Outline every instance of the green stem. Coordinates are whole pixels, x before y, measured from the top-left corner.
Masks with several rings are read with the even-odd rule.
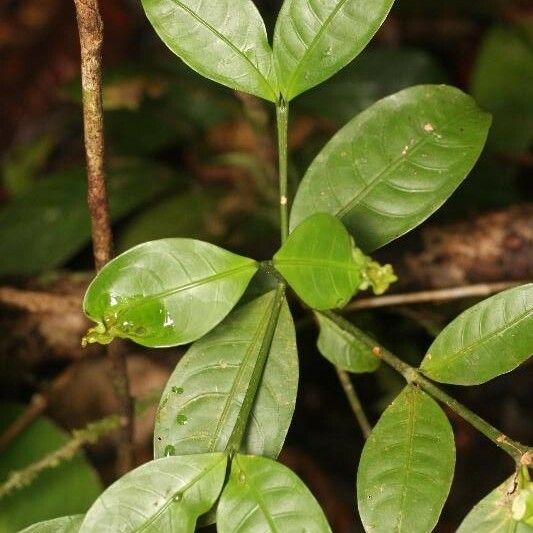
[[[374,355],[390,366],[403,376],[408,383],[415,384],[436,399],[447,406],[483,434],[495,444],[507,453],[519,464],[527,464],[531,459],[532,450],[519,442],[514,441],[442,390],[425,377],[416,369],[405,363],[395,355],[378,344],[370,337],[351,324],[348,332],[357,336],[358,340],[363,342],[372,349]],[[346,330],[345,321],[338,315],[329,311],[323,313]]]
[[[285,285],[279,284],[276,290],[272,304],[267,314],[268,318],[268,322],[265,328],[262,340],[249,384],[235,425],[225,450],[232,456],[239,451],[247,428],[251,412],[254,405],[266,362],[268,357],[278,321],[285,294]]]
[[[364,437],[366,439],[370,436],[372,429],[352,382],[348,373],[348,372],[338,367],[335,367],[340,381],[346,396]]]
[[[276,106],[278,138],[279,174],[279,198],[280,208],[281,240],[283,244],[287,238],[289,232],[288,221],[288,212],[289,208],[288,193],[287,162],[288,156],[288,121],[289,105],[281,98]]]

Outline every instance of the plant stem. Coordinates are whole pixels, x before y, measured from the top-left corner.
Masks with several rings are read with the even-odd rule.
[[[364,437],[366,439],[370,436],[372,429],[364,411],[349,375],[346,371],[338,367],[335,367],[337,373],[346,396]]]
[[[81,63],[83,106],[83,112],[88,183],[88,203],[91,219],[94,258],[97,272],[111,259],[113,247],[104,165],[104,133],[102,91],[102,65],[103,25],[99,10],[98,0],[74,0],[76,9],[81,51]],[[127,422],[122,428],[118,448],[118,471],[123,474],[133,467],[133,405],[130,394],[124,345],[120,343],[108,347],[107,354],[111,369],[111,375],[121,415]]]
[[[280,283],[278,285],[268,313],[268,321],[266,325],[257,357],[249,383],[233,430],[226,447],[226,451],[232,456],[240,450],[245,433],[248,426],[250,415],[254,405],[270,350],[277,325],[285,294],[285,286]]]
[[[278,141],[279,171],[279,196],[280,210],[281,240],[283,244],[286,240],[289,232],[288,221],[288,212],[289,208],[288,191],[287,165],[288,151],[288,121],[289,105],[281,98],[276,106]]]
[[[89,424],[85,428],[72,431],[72,438],[59,448],[49,453],[40,459],[21,470],[10,473],[8,478],[0,487],[0,499],[17,489],[21,489],[30,484],[45,470],[59,466],[62,462],[71,460],[85,444],[93,443],[97,442],[100,438],[120,427],[123,422],[119,416],[111,416]]]
[[[358,340],[363,342],[372,349],[375,356],[379,358],[394,369],[404,377],[408,383],[415,384],[451,409],[512,457],[519,464],[530,464],[533,458],[532,451],[529,447],[514,441],[483,419],[453,398],[426,378],[416,369],[405,363],[395,355],[378,344],[370,337],[353,326],[358,331]],[[323,313],[336,323],[341,324],[342,318],[332,312]]]
[[[521,284],[520,282],[499,282],[495,283],[479,284],[474,285],[437,290],[433,290],[414,292],[403,294],[395,294],[377,297],[357,299],[348,304],[343,311],[349,311],[382,307],[442,301],[474,297],[485,297],[502,291]]]
[[[99,13],[98,0],[74,0],[76,10],[81,50],[81,67],[85,145],[88,179],[88,203],[91,216],[92,228],[93,247],[96,270],[100,269],[111,259],[113,246],[104,167],[104,132],[102,94],[102,73],[103,23]]]

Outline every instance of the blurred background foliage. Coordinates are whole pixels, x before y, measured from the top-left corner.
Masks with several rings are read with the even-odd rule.
[[[353,63],[324,84],[294,101],[290,135],[290,176],[293,193],[312,158],[331,135],[356,114],[381,98],[413,84],[450,83],[470,93],[495,117],[488,144],[473,173],[428,224],[380,252],[401,273],[397,290],[435,288],[449,284],[447,273],[459,271],[462,284],[531,278],[533,266],[531,201],[533,153],[533,6],[526,0],[400,0],[370,46]],[[117,252],[145,241],[165,237],[195,237],[262,259],[271,257],[277,246],[276,168],[271,107],[200,78],[181,63],[159,41],[146,20],[138,1],[106,0],[101,5],[106,29],[104,102],[110,199]],[[0,277],[2,286],[80,298],[91,271],[90,226],[86,207],[77,37],[73,7],[69,0],[7,0],[0,5]],[[33,394],[43,390],[64,367],[83,358],[72,384],[48,400],[48,415],[65,428],[77,427],[114,410],[98,347],[82,353],[77,342],[86,324],[77,311],[33,311],[3,299],[0,287],[0,389],[3,400],[29,402]],[[295,307],[300,332],[301,384],[296,416],[282,459],[304,477],[325,507],[335,531],[361,531],[354,525],[353,478],[362,440],[330,367],[315,353],[316,330]],[[46,474],[11,500],[0,503],[0,532],[16,531],[23,523],[84,510],[99,491],[99,484],[87,462],[81,457]],[[353,315],[354,321],[415,364],[437,331],[473,300],[456,303],[393,308]],[[508,475],[510,464],[460,421],[453,419],[460,460],[453,491],[438,531],[453,531],[472,503]],[[457,392],[460,398],[515,438],[531,441],[532,377],[529,367],[482,387]],[[66,438],[52,423],[38,418],[0,456],[0,484],[10,470],[20,468]],[[182,351],[150,354],[132,347],[130,366],[134,391],[139,398],[155,398]],[[354,379],[373,422],[402,384],[384,367],[375,374]],[[88,449],[101,477],[108,483],[112,445]],[[150,457],[150,413],[137,429],[138,460]],[[280,1],[256,1],[271,32]],[[448,244],[476,227],[479,250],[471,243]],[[18,407],[1,405],[0,432]],[[420,272],[426,260],[437,266],[433,277]],[[465,267],[466,255],[480,265]],[[32,500],[31,514],[22,502]]]

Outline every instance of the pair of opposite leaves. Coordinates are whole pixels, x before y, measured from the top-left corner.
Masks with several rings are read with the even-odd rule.
[[[134,247],[106,265],[91,284],[85,296],[84,307],[86,314],[98,324],[85,338],[85,342],[109,342],[115,337],[124,337],[149,347],[171,346],[189,343],[201,337],[216,326],[239,301],[259,266],[256,261],[232,253],[210,244],[190,239],[162,239]],[[320,310],[344,306],[363,282],[364,269],[368,261],[361,253],[357,254],[347,230],[339,220],[329,214],[317,214],[310,217],[293,231],[286,242],[274,257],[274,265],[304,302],[312,308]]]
[[[355,58],[367,44],[382,24],[393,4],[393,0],[341,0],[327,2],[316,0],[285,0],[278,17],[274,33],[273,48],[270,47],[264,23],[252,0],[219,0],[207,2],[192,0],[142,0],[148,18],[164,43],[189,66],[205,77],[231,88],[249,93],[277,103],[281,95],[287,102],[299,94],[329,78]]]

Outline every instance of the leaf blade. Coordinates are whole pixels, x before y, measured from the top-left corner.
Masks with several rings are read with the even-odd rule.
[[[482,150],[490,123],[490,117],[479,109],[471,98],[457,89],[446,86],[421,85],[409,88],[381,100],[356,117],[336,134],[314,160],[301,183],[292,206],[290,222],[291,230],[313,213],[324,212],[339,217],[355,238],[358,246],[368,253],[384,245],[414,228],[432,214],[453,192],[470,171]]]
[[[455,460],[455,449],[452,430],[446,417],[438,405],[425,392],[408,385],[385,411],[375,427],[363,450],[357,476],[357,496],[359,510],[366,532],[428,533],[434,529],[452,483]],[[420,490],[420,483],[424,483],[424,489]],[[439,447],[435,454],[436,443]]]
[[[113,533],[117,531],[128,532],[143,532],[174,531],[174,523],[179,523],[180,531],[194,533],[197,518],[209,511],[215,502],[222,488],[226,471],[227,457],[223,454],[199,454],[194,456],[180,457],[168,457],[149,462],[130,472],[118,480],[104,492],[87,513],[80,529],[80,533],[87,533],[96,531]]]
[[[61,517],[37,523],[26,528],[18,533],[78,533],[84,517],[84,515],[73,515],[69,516]]]
[[[354,260],[352,242],[350,236],[340,221],[325,213],[318,213],[308,218],[292,232],[280,250],[274,255],[273,262],[275,267],[284,277],[302,300],[311,307],[318,310],[324,310],[336,307],[344,307],[356,291],[361,281],[359,269]]]
[[[88,342],[109,342],[114,337],[125,337],[147,347],[173,346],[190,342],[202,336],[218,324],[229,312],[239,300],[257,269],[257,263],[253,260],[232,253],[211,244],[196,240],[175,238],[158,240],[139,245],[122,254],[110,262],[100,271],[87,290],[83,305],[85,314],[98,324],[88,335]]]
[[[504,291],[481,302],[462,313],[446,327],[432,344],[420,366],[421,371],[430,378],[440,382],[462,385],[473,385],[483,383],[500,375],[511,371],[525,361],[533,352],[533,284],[527,284]]]
[[[516,492],[515,480],[513,475],[491,492],[475,505],[462,522],[458,528],[457,533],[469,533],[474,531],[477,533],[491,533],[495,532],[504,533],[531,533],[533,528],[524,523],[520,523],[513,519],[512,512],[512,502],[514,497],[510,492]]]
[[[190,0],[143,0],[143,6],[147,16],[156,31],[165,44],[189,66],[205,77],[234,89],[244,91],[274,102],[276,101],[278,92],[272,62],[272,55],[263,21],[253,2],[249,0],[219,0],[215,3],[194,2]]]
[[[283,95],[287,101],[331,76],[350,62],[368,43],[383,22],[393,4],[393,0],[381,0],[377,1],[337,0],[333,2],[322,2],[315,0],[285,0],[279,15],[275,30],[274,41],[274,63]]]
[[[83,169],[71,169],[40,180],[32,185],[31,190],[19,196],[0,210],[0,237],[5,255],[0,264],[0,276],[10,275],[25,276],[38,274],[62,265],[83,249],[90,241],[91,235],[90,220],[86,197],[86,186]],[[118,221],[169,189],[172,181],[164,169],[150,166],[150,170],[141,165],[111,169],[109,175],[110,215],[113,222]],[[154,179],[145,180],[148,172]]]
[[[162,397],[157,416],[154,434],[154,449],[156,457],[163,456],[168,445],[177,455],[226,450],[236,426],[254,369],[259,363],[260,347],[258,343],[265,331],[267,321],[276,297],[276,291],[271,291],[234,311],[218,328],[193,345],[177,366],[168,382]],[[298,378],[298,366],[294,326],[287,303],[283,300],[259,387],[244,440],[242,450],[253,454],[277,457],[281,449],[293,414],[296,398]],[[179,417],[185,424],[175,423]]]
[[[222,493],[217,512],[217,525],[219,533],[243,533],[251,531],[270,531],[274,532],[295,531],[305,531],[309,533],[322,533],[331,531],[326,519],[316,500],[298,477],[286,467],[270,459],[262,457],[237,454],[233,461],[229,481]]]
[[[31,484],[10,492],[0,499],[0,531],[17,531],[34,523],[51,519],[64,515],[72,515],[85,512],[102,491],[102,484],[97,473],[83,454],[78,452],[70,461],[63,461],[54,468],[46,469],[35,478]],[[0,463],[0,483],[4,483],[14,471],[19,471],[41,459],[46,455],[65,445],[69,440],[69,436],[55,424],[43,416],[37,418],[21,432],[11,444],[2,451],[2,459]],[[18,404],[2,403],[0,410],[0,432],[2,433],[24,412],[24,407]]]
[[[375,356],[367,343],[360,339],[359,332],[347,321],[340,317],[336,316],[334,320],[332,316],[321,313],[314,313],[319,323],[320,332],[317,342],[317,346],[320,353],[334,365],[344,370],[355,373],[373,372],[379,368],[380,364],[379,358]]]

